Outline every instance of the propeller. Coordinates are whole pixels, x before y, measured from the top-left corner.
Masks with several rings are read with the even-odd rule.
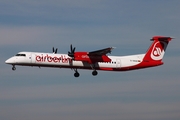
[[[58,49],[57,47],[55,50],[54,46],[52,50],[54,54],[56,54]]]
[[[68,51],[68,56],[72,57],[74,60],[74,53],[76,48],[75,47],[73,48],[71,43],[70,47],[70,51]]]

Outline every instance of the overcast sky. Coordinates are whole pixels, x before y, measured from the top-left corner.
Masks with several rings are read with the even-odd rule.
[[[180,59],[180,1],[178,0],[84,0],[1,0],[0,3],[0,92],[0,119],[3,120],[92,120],[180,120],[180,65],[179,63]],[[169,45],[163,60],[165,64],[163,66],[127,72],[113,72],[99,71],[98,76],[91,76],[92,71],[84,70],[79,70],[80,74],[80,78],[74,78],[72,69],[61,69],[29,67],[25,67],[17,66],[17,71],[12,71],[10,65],[6,65],[4,61],[10,57],[21,51],[29,51],[52,52],[52,46],[57,47],[59,53],[67,53],[69,50],[69,45],[72,44],[77,47],[77,51],[91,51],[112,46],[117,48],[113,50],[112,55],[125,55],[141,53],[145,53],[151,43],[150,38],[156,35],[162,35],[175,37]]]

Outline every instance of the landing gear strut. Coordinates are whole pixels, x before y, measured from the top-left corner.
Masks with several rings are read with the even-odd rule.
[[[13,65],[12,70],[15,71],[16,69],[15,65]]]
[[[95,64],[90,64],[91,68],[93,69],[92,74],[94,76],[96,76],[98,73],[95,68]]]

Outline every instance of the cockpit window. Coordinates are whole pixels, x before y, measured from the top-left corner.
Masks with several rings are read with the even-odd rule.
[[[26,56],[26,54],[16,54],[16,56]]]

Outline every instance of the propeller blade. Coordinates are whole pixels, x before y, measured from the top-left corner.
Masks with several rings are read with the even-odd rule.
[[[71,53],[73,50],[72,45],[71,43],[70,47]]]
[[[58,50],[58,48],[56,48],[54,52],[56,54]]]
[[[74,53],[76,48],[74,47],[72,51],[72,53]]]
[[[53,46],[52,50],[55,55],[57,52],[58,48],[55,49]]]
[[[68,56],[70,56],[71,58],[71,55],[72,57],[71,52],[68,51]]]
[[[70,51],[68,51],[68,56],[72,57],[73,60],[74,58],[75,46],[74,49],[71,43],[70,47]]]

